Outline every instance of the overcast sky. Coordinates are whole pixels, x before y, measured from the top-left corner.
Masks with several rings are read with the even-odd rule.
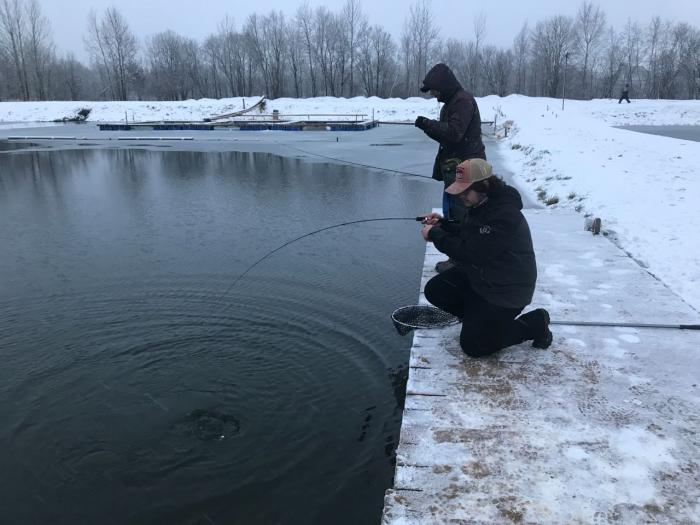
[[[281,10],[287,15],[293,15],[302,0],[39,0],[44,13],[51,21],[54,38],[59,53],[70,50],[80,59],[86,59],[82,37],[86,31],[88,12],[94,8],[100,13],[114,4],[125,17],[139,40],[166,29],[200,40],[215,31],[219,22],[228,14],[239,29],[249,14],[255,12],[264,14],[273,9]],[[432,11],[443,38],[453,36],[468,40],[473,38],[473,17],[482,12],[486,19],[486,42],[503,47],[509,46],[526,20],[531,25],[550,16],[561,14],[574,16],[583,0],[506,0],[482,2],[463,0],[431,0]],[[685,21],[700,29],[700,0],[608,0],[597,2],[606,14],[610,23],[619,31],[629,18],[646,25],[652,16],[658,15],[667,20]],[[361,0],[362,8],[372,24],[381,25],[397,38],[400,34],[411,0]],[[334,12],[339,12],[346,0],[308,0],[311,6],[325,5]]]

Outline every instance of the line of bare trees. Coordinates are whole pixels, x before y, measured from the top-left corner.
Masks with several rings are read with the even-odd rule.
[[[442,60],[451,66],[465,86],[477,95],[518,93],[535,96],[566,97],[583,99],[617,96],[622,85],[628,83],[633,97],[656,98],[700,98],[700,30],[684,22],[671,22],[655,16],[646,24],[630,21],[619,31],[608,24],[603,9],[585,0],[574,17],[553,16],[522,27],[508,47],[484,45],[489,25],[483,13],[473,17],[472,39],[440,38],[440,25],[427,0],[418,0],[408,7],[398,42],[379,25],[371,25],[358,0],[348,0],[337,13],[323,6],[313,9],[305,2],[290,17],[279,11],[250,15],[239,27],[227,17],[203,42],[168,30],[139,40],[116,7],[89,15],[84,31],[85,48],[91,60],[85,65],[71,53],[59,54],[53,42],[50,23],[42,13],[37,0],[0,0],[0,100],[99,100],[216,98],[265,94],[269,97],[357,96],[402,97],[419,95],[420,82],[431,65]]]

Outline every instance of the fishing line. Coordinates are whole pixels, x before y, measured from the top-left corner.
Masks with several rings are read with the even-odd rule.
[[[336,158],[325,155],[304,150],[300,148],[281,142],[276,142],[278,144],[303,153],[334,161],[360,167],[393,173],[408,176],[427,179],[432,179],[432,176],[426,176],[408,172],[386,168],[383,168],[355,162]]]
[[[246,268],[231,284],[221,295],[216,302],[221,302],[236,285],[251,271],[258,265],[274,254],[286,247],[298,241],[316,234],[326,231],[350,225],[373,222],[392,221],[412,221],[421,222],[426,218],[423,216],[415,217],[387,217],[355,220],[331,225],[306,233],[290,240],[265,253]],[[556,325],[583,326],[596,327],[611,327],[665,329],[696,330],[700,330],[700,324],[670,324],[648,323],[619,322],[551,320],[549,324]],[[226,311],[229,305],[221,311]]]
[[[417,217],[393,217],[377,218],[349,221],[324,227],[302,235],[290,240],[268,252],[251,264],[244,272],[239,275],[217,300],[220,303],[223,299],[252,269],[275,253],[289,245],[300,240],[319,233],[344,226],[362,223],[385,221],[415,221],[420,222],[424,220],[423,216]]]

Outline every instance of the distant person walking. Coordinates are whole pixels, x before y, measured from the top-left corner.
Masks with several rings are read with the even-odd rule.
[[[415,119],[415,126],[422,130],[432,139],[438,142],[439,146],[433,168],[432,176],[435,180],[443,181],[445,189],[454,182],[456,166],[465,160],[473,158],[486,159],[485,148],[481,136],[481,119],[479,109],[474,96],[463,88],[449,67],[443,63],[439,63],[430,69],[424,78],[421,92],[428,92],[444,104],[440,112],[439,121],[420,116]],[[461,221],[467,211],[458,199],[451,199],[449,194],[443,193],[443,214],[446,218]],[[440,262],[435,266],[438,272],[443,271],[454,265],[450,260]]]
[[[426,216],[421,234],[426,241],[433,242],[435,247],[456,262],[455,266],[435,276],[427,282],[424,289],[425,297],[431,304],[458,317],[462,322],[460,341],[461,348],[468,356],[479,357],[494,353],[506,347],[528,341],[536,348],[548,348],[552,342],[549,313],[541,308],[519,315],[532,300],[537,276],[536,262],[529,226],[521,211],[522,201],[518,191],[493,175],[491,166],[483,159],[470,159],[457,166],[455,182],[445,190],[462,201],[470,210],[463,223],[457,224],[445,222],[439,214],[431,213]]]
[[[624,100],[625,100],[629,103],[630,103],[629,94],[629,85],[627,84],[626,83],[621,93],[620,98],[618,104],[619,104]]]

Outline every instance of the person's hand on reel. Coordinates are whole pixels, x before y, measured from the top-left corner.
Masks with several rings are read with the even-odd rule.
[[[443,216],[438,213],[433,212],[424,216],[423,215],[422,224],[433,225],[438,224],[441,220],[442,222]]]
[[[433,212],[423,216],[415,218],[425,226],[421,229],[421,234],[425,241],[429,241],[428,237],[430,229],[437,224],[443,219],[442,215]]]

